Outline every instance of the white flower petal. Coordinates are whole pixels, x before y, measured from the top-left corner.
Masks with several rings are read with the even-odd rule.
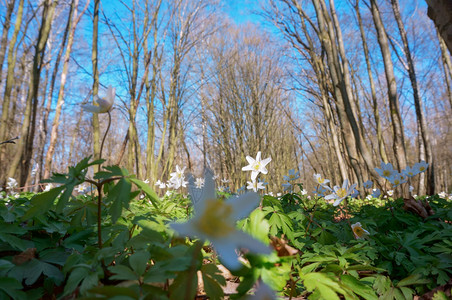
[[[83,110],[94,113],[99,113],[101,112],[101,108],[100,106],[96,106],[91,104],[86,104],[82,105]]]
[[[344,198],[340,198],[336,200],[333,204],[333,206],[337,206],[342,202]]]
[[[236,270],[243,266],[242,265],[238,259],[238,255],[235,251],[237,245],[229,240],[230,239],[223,239],[225,240],[221,240],[213,242],[212,243],[213,246],[219,256],[220,259],[224,266],[231,270]]]
[[[233,197],[229,198],[226,202],[234,208],[233,217],[234,220],[239,220],[247,216],[258,206],[260,201],[260,197],[257,193],[253,192],[248,192],[237,197]]]
[[[252,252],[258,254],[269,254],[272,252],[272,248],[260,241],[254,238],[243,232],[239,231],[236,231],[238,232],[234,234],[234,242],[239,248],[243,248],[247,249]]]

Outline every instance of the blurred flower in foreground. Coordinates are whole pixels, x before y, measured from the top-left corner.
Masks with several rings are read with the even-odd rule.
[[[295,172],[295,169],[291,169],[288,171],[288,175],[285,175],[283,176],[285,181],[290,181],[295,180],[299,178],[300,178],[299,171]]]
[[[246,156],[246,159],[248,162],[250,164],[242,168],[242,171],[252,171],[251,176],[251,180],[254,181],[258,175],[260,173],[267,174],[268,172],[266,168],[265,167],[271,160],[271,158],[269,157],[263,160],[261,160],[261,153],[260,151],[257,153],[256,160],[249,156]]]
[[[98,105],[86,104],[82,105],[82,108],[86,111],[94,113],[106,113],[111,110],[112,107],[114,102],[115,96],[115,90],[116,89],[109,85],[106,98],[100,98],[96,95],[93,100]]]
[[[354,235],[356,239],[361,239],[365,237],[363,236],[369,235],[369,232],[367,230],[363,229],[361,224],[359,223],[361,222],[357,222],[357,223],[351,225],[352,230]]]
[[[343,183],[342,187],[336,186],[334,186],[333,190],[333,194],[327,195],[324,199],[329,200],[335,199],[336,200],[333,204],[333,206],[337,206],[347,197],[351,194],[352,194],[356,186],[356,184],[354,184],[350,186],[348,186],[348,181],[346,178]]]
[[[258,206],[260,199],[259,194],[252,192],[246,193],[237,197],[232,197],[224,201],[216,198],[215,188],[215,184],[212,178],[212,174],[210,170],[206,170],[205,175],[205,184],[202,190],[197,189],[194,184],[194,178],[190,176],[188,188],[194,209],[194,217],[185,223],[173,223],[169,225],[181,235],[193,237],[195,236],[201,239],[210,241],[217,252],[224,265],[230,269],[239,269],[242,265],[237,258],[236,249],[246,248],[253,252],[265,254],[271,253],[271,249],[263,243],[236,229],[236,222],[241,219],[247,216]]]
[[[389,196],[393,196],[394,192],[393,190],[388,190],[387,193]]]
[[[258,286],[258,287],[255,292],[254,295],[250,296],[247,297],[246,300],[270,300],[277,299],[276,294],[270,287],[261,281],[259,281]]]
[[[448,195],[447,194],[447,193],[443,191],[444,192],[441,192],[438,194],[441,198],[446,199]]]
[[[300,191],[301,195],[306,195],[308,192],[305,190],[303,189]]]

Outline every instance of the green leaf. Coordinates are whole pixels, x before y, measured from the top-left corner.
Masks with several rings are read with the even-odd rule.
[[[430,282],[430,280],[428,279],[421,279],[422,275],[418,274],[413,274],[401,280],[397,285],[397,287],[402,287],[411,285],[426,284]]]
[[[99,276],[97,272],[90,272],[87,277],[84,278],[81,285],[80,286],[80,291],[83,296],[90,288],[97,286],[99,282]]]
[[[244,227],[244,231],[250,234],[250,235],[267,244],[269,243],[269,224],[267,220],[265,219],[266,213],[261,210],[257,209],[256,209],[250,214],[249,219],[249,221],[245,223]]]
[[[47,192],[36,194],[31,200],[31,207],[25,214],[22,218],[22,221],[25,221],[39,214],[43,214],[49,210],[52,206],[55,200],[61,192],[64,190],[65,186],[59,186],[61,187],[56,187],[52,189]]]
[[[413,297],[414,291],[412,289],[405,287],[401,287],[399,288],[402,293],[404,298],[407,299],[412,299]]]
[[[18,238],[16,236],[8,234],[0,233],[0,240],[8,244],[13,248],[17,250],[23,251],[27,249],[29,245],[29,243],[28,242]]]
[[[365,299],[378,299],[377,295],[375,293],[371,287],[367,285],[350,275],[342,275],[341,278],[341,282],[344,286],[349,287],[352,291],[354,293],[364,298]]]
[[[62,273],[58,268],[53,265],[40,261],[41,266],[43,274],[54,280],[52,281],[54,281],[56,285],[60,285],[64,280],[64,277]]]
[[[78,267],[74,269],[73,269],[69,276],[66,284],[64,288],[64,291],[63,296],[67,295],[73,292],[78,286],[81,281],[89,275],[90,271],[90,269],[86,267]]]
[[[111,215],[112,223],[116,223],[117,220],[121,215],[123,207],[128,208],[129,203],[130,199],[131,185],[126,179],[122,178],[119,181],[109,193],[108,196],[108,200],[112,203],[109,211]]]
[[[433,295],[432,300],[447,300],[449,299],[445,293],[441,291],[438,291]]]
[[[2,295],[2,291],[10,297],[16,300],[27,299],[27,298],[26,294],[22,291],[20,290],[23,288],[20,282],[13,278],[7,277],[0,277],[0,299],[8,299],[6,295]]]
[[[65,190],[60,197],[58,201],[58,203],[56,207],[56,211],[57,213],[61,213],[65,207],[66,207],[69,200],[72,195],[72,194],[74,187],[79,183],[73,183],[65,185]]]
[[[338,283],[332,280],[327,274],[321,273],[310,273],[303,276],[303,283],[307,290],[312,292],[316,290],[321,295],[322,299],[340,300],[340,299],[336,292],[340,292],[341,294],[345,294],[345,291],[340,287]]]
[[[147,267],[147,264],[150,258],[150,253],[146,251],[137,251],[129,257],[129,263],[132,268],[139,276],[143,275]]]
[[[170,293],[170,299],[178,300],[181,299],[192,299],[195,297],[197,290],[197,286],[198,284],[196,271],[193,272],[187,271],[178,274],[174,281],[171,285],[169,289]]]
[[[109,299],[116,296],[124,296],[129,297],[133,299],[139,299],[139,295],[138,295],[131,289],[126,287],[112,286],[99,286],[90,289],[89,292],[92,293],[105,296]]]
[[[374,283],[373,287],[377,292],[379,294],[383,294],[387,292],[390,289],[391,285],[391,280],[387,277],[382,275],[378,275]]]
[[[122,265],[117,265],[115,266],[111,266],[108,268],[112,273],[117,274],[112,276],[111,275],[111,279],[116,280],[138,280],[140,276],[136,273],[132,271],[129,267]]]
[[[215,300],[218,299],[223,299],[224,295],[223,289],[222,288],[219,283],[212,278],[213,277],[208,276],[204,273],[202,273],[202,277],[204,285],[204,289],[206,293],[209,297],[209,299]]]
[[[160,204],[160,201],[158,196],[152,188],[147,184],[142,181],[135,178],[130,178],[129,180],[132,182],[144,192],[150,199],[153,206],[157,209],[158,209],[158,205]]]

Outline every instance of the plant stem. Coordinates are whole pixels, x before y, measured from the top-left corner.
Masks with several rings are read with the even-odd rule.
[[[99,159],[103,158],[102,157],[103,148],[105,140],[110,128],[111,124],[111,116],[110,111],[107,112],[108,116],[108,123],[107,128],[103,137],[101,144],[99,156]],[[99,171],[101,168],[101,164],[99,164]]]
[[[97,212],[98,214],[97,218],[98,232],[98,244],[100,250],[102,247],[101,225],[101,220],[102,202],[102,186],[100,183],[98,186],[97,184],[98,196],[98,207]]]

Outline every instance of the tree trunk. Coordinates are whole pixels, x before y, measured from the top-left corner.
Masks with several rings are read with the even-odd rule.
[[[0,123],[0,141],[8,139],[6,135],[7,130],[11,124],[9,124],[9,120],[13,114],[10,114],[9,110],[11,103],[11,95],[15,82],[15,69],[16,63],[17,49],[15,46],[22,22],[23,12],[24,0],[21,0],[19,3],[14,28],[14,30],[9,43],[8,50],[7,62],[8,64],[6,82],[2,106],[2,111]],[[5,159],[5,152],[7,147],[0,147],[0,166],[4,166],[7,165],[2,163]],[[4,168],[0,168],[0,188],[6,180],[6,175],[3,169]]]
[[[371,4],[371,10],[375,26],[377,33],[378,41],[382,55],[385,69],[385,74],[387,83],[389,104],[390,110],[391,123],[393,131],[393,150],[396,158],[398,169],[403,170],[406,166],[406,153],[404,139],[403,124],[400,112],[398,96],[397,91],[397,87],[391,55],[386,31],[384,27],[376,1],[377,0],[370,0]]]
[[[413,91],[413,97],[416,115],[419,126],[418,128],[421,136],[421,141],[425,155],[426,160],[429,165],[426,173],[427,181],[427,191],[428,195],[433,195],[435,192],[435,181],[434,172],[435,168],[430,141],[429,132],[423,110],[422,100],[419,93],[414,63],[409,45],[407,36],[400,13],[398,0],[391,0],[391,2],[395,17],[402,40],[408,67],[408,72]],[[425,185],[423,180],[421,180],[419,194],[424,196],[425,192]]]
[[[444,40],[448,48],[451,55],[452,55],[452,1],[448,0],[426,0],[428,7],[427,15],[432,19],[436,26],[441,36]]]
[[[79,16],[77,8],[79,0],[72,0],[71,7],[71,14],[73,10],[73,16],[69,35],[63,64],[63,68],[61,76],[60,85],[55,112],[54,120],[53,120],[51,132],[49,145],[45,160],[45,167],[44,178],[48,178],[52,169],[52,162],[58,135],[59,120],[64,102],[64,92],[67,76],[69,66],[69,62],[74,39],[75,32],[78,22],[88,6],[86,6],[84,11],[82,11]]]
[[[100,0],[94,0],[93,25],[92,48],[92,56],[93,80],[93,84],[92,88],[93,94],[93,101],[98,94],[99,84],[98,56],[98,30],[99,12],[99,8]],[[98,114],[92,114],[93,136],[93,145],[94,159],[100,158],[100,139],[99,118]],[[95,165],[95,172],[99,172],[99,165]]]
[[[46,46],[46,45],[54,15],[55,7],[57,5],[57,1],[46,0],[44,4],[41,27],[40,27],[32,68],[30,75],[29,87],[23,121],[20,133],[20,138],[17,145],[17,150],[9,167],[7,174],[8,177],[14,177],[14,176],[20,163],[20,178],[19,183],[22,187],[24,185],[28,176],[30,163],[33,147],[33,142],[35,130],[35,124],[38,99],[38,90],[40,79],[42,63]]]
[[[378,146],[379,154],[381,159],[384,163],[388,163],[388,158],[386,152],[385,147],[381,125],[381,121],[379,113],[378,102],[375,84],[372,73],[368,47],[361,16],[359,8],[358,0],[357,0],[355,5],[355,9],[358,21],[362,41],[366,64],[369,81],[371,92],[372,104],[373,114],[376,126],[376,131]]]
[[[441,51],[442,62],[445,80],[448,98],[451,110],[452,108],[452,90],[451,86],[452,76],[452,65],[451,61],[450,56],[447,52],[446,46],[444,41],[437,29],[437,35]]]
[[[9,29],[11,25],[11,19],[12,13],[14,9],[15,4],[15,0],[10,0],[7,4],[6,14],[5,15],[5,19],[3,23],[3,27],[2,34],[0,42],[0,84],[1,86],[3,76],[2,75],[3,65],[6,52],[6,50],[8,42],[8,37]],[[23,2],[22,5],[20,3],[18,9],[23,9]],[[2,141],[1,137],[0,141]],[[17,21],[17,16],[16,19]]]

